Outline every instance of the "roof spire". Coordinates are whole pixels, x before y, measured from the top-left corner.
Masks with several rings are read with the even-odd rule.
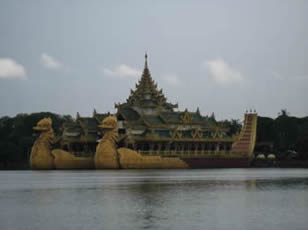
[[[147,59],[148,57],[147,52],[145,52],[145,64],[144,68],[147,69],[148,67]]]

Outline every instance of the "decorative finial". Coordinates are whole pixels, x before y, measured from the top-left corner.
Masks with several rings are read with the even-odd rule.
[[[146,51],[145,54],[145,69],[149,68],[148,67],[147,60],[148,56]]]

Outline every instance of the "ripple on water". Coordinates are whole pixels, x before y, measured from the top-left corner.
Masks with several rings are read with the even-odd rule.
[[[306,229],[308,208],[308,170],[304,169],[212,169],[210,170],[143,170],[77,171],[4,171],[0,173],[0,229],[83,229],[87,228],[96,229],[186,229],[244,229]]]

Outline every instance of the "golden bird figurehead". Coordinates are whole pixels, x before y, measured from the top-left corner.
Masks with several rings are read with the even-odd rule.
[[[44,118],[40,120],[35,127],[33,127],[34,130],[39,131],[47,131],[51,129],[52,127],[52,119],[50,118]]]
[[[115,129],[117,126],[117,118],[113,115],[106,117],[98,127],[104,129]]]

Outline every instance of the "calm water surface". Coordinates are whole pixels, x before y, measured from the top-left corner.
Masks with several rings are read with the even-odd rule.
[[[281,230],[285,229],[308,230],[308,169],[217,169],[213,170],[130,170],[108,171],[0,171],[0,230],[69,229],[172,229],[224,229],[253,230],[262,229]]]

